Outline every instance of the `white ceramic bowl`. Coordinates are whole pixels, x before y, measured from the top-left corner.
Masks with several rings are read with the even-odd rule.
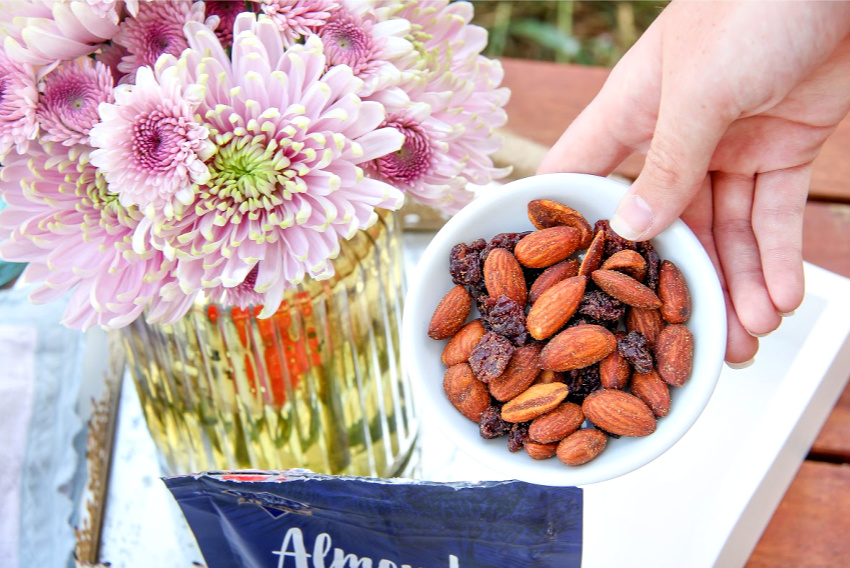
[[[669,414],[658,420],[657,430],[647,437],[610,439],[606,448],[597,458],[582,466],[566,466],[555,457],[545,460],[533,460],[523,451],[512,453],[508,451],[505,437],[487,440],[480,437],[477,424],[462,416],[449,402],[442,386],[445,369],[440,359],[446,341],[435,341],[426,336],[430,318],[439,301],[453,286],[449,272],[449,254],[453,245],[482,238],[488,240],[498,233],[530,230],[534,228],[527,217],[527,203],[534,199],[545,198],[561,202],[581,212],[591,224],[611,217],[627,186],[611,179],[581,174],[548,174],[518,180],[492,190],[477,198],[446,223],[426,249],[409,284],[403,320],[403,356],[424,412],[422,428],[440,428],[461,450],[490,468],[512,478],[538,484],[558,486],[582,485],[603,481],[631,472],[655,459],[681,438],[694,423],[708,402],[722,368],[726,341],[726,311],[721,289],[713,265],[701,244],[685,224],[678,220],[652,241],[661,258],[673,261],[685,275],[692,295],[692,315],[687,324],[694,336],[695,348],[692,377],[680,388],[671,387],[672,400]]]

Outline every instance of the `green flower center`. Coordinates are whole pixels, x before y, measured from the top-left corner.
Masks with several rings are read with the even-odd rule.
[[[291,163],[289,159],[281,150],[277,142],[264,136],[248,135],[236,136],[218,147],[218,151],[209,165],[211,178],[205,190],[208,196],[215,196],[230,203],[244,213],[262,209],[270,209],[282,203],[279,193],[279,186],[283,186],[289,178],[287,171]]]

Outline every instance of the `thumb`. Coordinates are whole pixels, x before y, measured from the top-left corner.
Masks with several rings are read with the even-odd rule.
[[[684,210],[698,192],[706,176],[712,155],[724,132],[732,120],[718,105],[712,105],[704,98],[680,92],[671,97],[662,96],[657,123],[643,169],[619,204],[610,221],[611,229],[628,240],[642,241],[654,237],[672,223]]]

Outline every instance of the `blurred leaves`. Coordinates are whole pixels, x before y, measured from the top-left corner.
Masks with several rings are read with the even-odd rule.
[[[490,33],[487,55],[566,62],[611,67],[629,49],[668,2],[624,1],[483,1],[472,1],[475,8],[474,23],[486,28]]]

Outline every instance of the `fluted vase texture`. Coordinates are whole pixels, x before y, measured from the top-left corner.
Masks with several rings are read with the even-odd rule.
[[[376,224],[341,244],[341,252],[334,262],[336,275],[325,281],[308,280],[290,292],[272,318],[257,319],[260,308],[238,308],[198,302],[183,319],[172,325],[150,325],[141,318],[122,331],[128,365],[140,398],[146,422],[170,474],[215,470],[307,468],[320,473],[389,477],[401,474],[411,461],[418,425],[412,402],[411,388],[400,364],[400,336],[404,281],[401,231],[398,213],[382,211]]]

